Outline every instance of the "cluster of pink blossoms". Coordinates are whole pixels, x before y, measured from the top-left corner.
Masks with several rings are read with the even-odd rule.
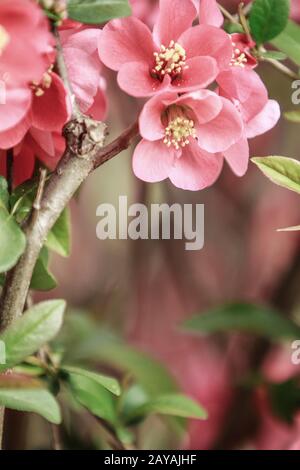
[[[101,75],[102,66],[99,57],[106,66],[118,72],[118,82],[121,89],[135,97],[150,97],[140,116],[140,131],[142,138],[133,155],[133,168],[136,176],[146,181],[155,182],[169,178],[177,187],[197,191],[213,184],[219,175],[225,159],[237,175],[241,176],[246,172],[249,159],[248,139],[264,133],[276,124],[280,115],[279,104],[268,99],[267,90],[254,70],[257,63],[251,52],[253,45],[244,35],[229,35],[221,29],[223,19],[215,0],[161,0],[156,11],[153,32],[138,18],[132,17],[110,21],[102,30],[65,20],[60,29],[64,55],[72,88],[82,111],[99,120],[104,118],[106,110],[105,83]],[[5,175],[8,149],[13,149],[15,185],[31,177],[37,157],[51,169],[55,167],[63,152],[65,145],[61,130],[70,117],[70,99],[60,77],[55,72],[55,45],[48,21],[40,7],[32,0],[0,0],[0,83],[5,85],[5,103],[0,105],[0,172]],[[200,24],[193,26],[198,15]]]
[[[190,190],[200,190],[213,184],[219,176],[225,159],[238,176],[244,175],[248,167],[249,155],[248,139],[261,134],[274,127],[280,116],[280,109],[275,101],[269,100],[266,88],[254,69],[257,63],[251,52],[252,45],[244,35],[229,35],[221,29],[223,18],[215,0],[178,0],[160,0],[159,10],[152,33],[144,23],[135,17],[113,20],[102,29],[99,42],[99,56],[106,66],[118,72],[118,83],[121,89],[135,97],[150,97],[141,114],[139,121],[142,140],[138,145],[133,155],[133,167],[135,175],[144,181],[157,182],[169,178],[177,187]],[[199,13],[199,25],[192,26]]]
[[[36,157],[53,170],[64,152],[65,144],[61,130],[70,117],[71,108],[70,99],[61,79],[54,71],[56,54],[54,37],[50,32],[48,20],[39,6],[32,0],[0,0],[0,82],[1,86],[0,121],[0,173],[6,175],[7,149],[13,149],[14,167],[14,182],[16,186],[31,177],[34,170]],[[105,84],[101,76],[101,65],[97,50],[99,30],[83,28],[82,24],[66,21],[62,24],[60,32],[65,59],[72,87],[82,111],[99,120],[104,118],[106,111]]]

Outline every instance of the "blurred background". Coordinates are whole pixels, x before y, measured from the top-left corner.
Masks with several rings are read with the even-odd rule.
[[[179,433],[161,418],[149,417],[140,428],[137,443],[138,448],[159,449],[171,448],[204,449],[300,449],[300,391],[295,398],[288,387],[285,395],[290,417],[276,412],[268,384],[279,389],[300,377],[300,367],[291,364],[291,342],[273,341],[259,336],[236,332],[200,336],[187,334],[181,327],[182,322],[196,313],[207,312],[230,302],[248,302],[273,308],[282,315],[300,321],[300,237],[298,233],[277,233],[276,228],[299,225],[300,215],[299,196],[271,184],[251,163],[246,177],[239,179],[226,167],[217,183],[210,189],[194,193],[177,189],[168,182],[149,184],[135,179],[131,167],[132,148],[94,172],[71,205],[72,229],[72,255],[67,259],[56,257],[52,259],[52,269],[59,282],[59,287],[49,295],[66,298],[69,306],[68,319],[71,333],[66,333],[68,342],[79,333],[84,336],[90,356],[96,364],[106,363],[105,367],[119,375],[124,380],[130,380],[128,361],[142,360],[138,367],[139,378],[159,387],[164,380],[141,359],[148,357],[165,368],[181,390],[201,403],[209,411],[208,421],[187,422],[186,431]],[[148,205],[154,202],[205,204],[205,245],[202,251],[186,252],[183,241],[101,241],[96,238],[96,207],[105,201],[118,207],[119,195],[127,195],[129,203],[140,202]],[[274,130],[251,142],[251,156],[283,155],[299,159],[299,125],[282,120]],[[38,417],[25,417],[10,411],[6,448],[46,448],[50,445],[47,425]],[[109,110],[108,122],[111,140],[136,119],[143,102],[129,97],[119,90],[113,73],[105,69]],[[83,413],[64,430],[64,438],[72,448],[102,448],[96,424]],[[266,64],[258,69],[272,97],[280,102],[283,112],[292,110],[290,80]],[[157,2],[133,1],[137,14],[151,22]],[[224,5],[234,11],[237,1],[223,1]],[[49,298],[48,293],[35,295],[37,300]],[[110,335],[118,339],[114,350]],[[128,351],[134,351],[134,358],[126,357]]]

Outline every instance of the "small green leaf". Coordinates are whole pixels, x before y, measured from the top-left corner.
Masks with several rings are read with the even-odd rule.
[[[24,234],[12,216],[8,212],[7,210],[0,206],[0,274],[9,270],[15,265],[25,249],[26,243],[26,238]]]
[[[72,373],[80,375],[88,378],[96,382],[103,387],[115,395],[120,397],[121,391],[120,386],[117,380],[113,378],[94,372],[77,367],[63,365],[62,370],[68,373]]]
[[[268,51],[260,53],[260,56],[263,58],[275,60],[282,61],[287,59],[287,55],[285,53],[278,51]]]
[[[51,393],[46,390],[40,389],[4,389],[0,388],[0,405],[14,410],[37,413],[50,422],[56,424],[61,424],[61,415],[59,405]]]
[[[65,209],[59,218],[49,234],[46,242],[46,246],[51,250],[55,252],[64,257],[68,257],[70,255],[71,247],[70,236],[71,228],[70,219],[70,215],[69,210]]]
[[[100,24],[115,18],[129,16],[131,13],[131,9],[127,0],[69,0],[68,5],[68,15],[70,19],[89,24]]]
[[[56,341],[58,347],[66,351],[64,359],[65,363],[75,364],[89,362],[96,363],[100,361],[103,362],[117,370],[130,374],[145,390],[150,397],[165,393],[171,393],[177,391],[177,387],[172,377],[165,367],[157,361],[142,352],[127,345],[124,341],[90,319],[88,313],[84,311],[74,312],[68,316],[60,335]]]
[[[208,415],[206,411],[200,405],[190,398],[184,395],[178,394],[167,394],[165,395],[161,395],[136,408],[133,412],[130,418],[131,420],[140,416],[146,416],[150,414],[156,414],[172,416],[185,418],[200,419],[207,419]]]
[[[208,312],[197,315],[185,321],[184,328],[191,332],[202,334],[212,334],[218,332],[225,332],[240,331],[247,332],[274,339],[291,339],[300,337],[300,327],[290,320],[267,308],[249,304],[229,304]]]
[[[30,285],[31,289],[35,290],[44,291],[48,291],[53,289],[57,286],[57,282],[55,278],[48,270],[48,250],[44,247],[41,252],[39,257],[36,263]]]
[[[298,193],[300,194],[300,162],[296,160],[290,158],[277,156],[272,156],[268,157],[258,157],[252,158],[252,162],[256,164],[261,171],[274,183],[280,186]]]
[[[290,8],[289,0],[255,0],[252,6],[249,20],[251,32],[255,40],[258,44],[262,44],[271,40],[278,36],[283,31],[287,24],[289,16]]]
[[[8,210],[9,206],[9,201],[8,184],[6,180],[3,176],[0,176],[0,207],[1,207]]]
[[[298,226],[289,227],[287,228],[277,229],[278,232],[295,232],[300,231],[300,225]]]
[[[296,111],[292,111],[284,113],[284,116],[288,121],[296,123],[300,123],[300,110]]]
[[[300,26],[293,22],[294,21],[289,21],[286,27],[282,33],[272,41],[272,45],[273,45],[278,49],[284,53],[294,62],[300,67]]]
[[[68,383],[71,391],[75,399],[83,406],[96,416],[101,418],[115,425],[117,419],[116,414],[116,404],[111,393],[109,392],[97,381],[92,378],[73,372],[68,374]]]
[[[20,363],[30,355],[34,353],[57,334],[62,324],[65,307],[65,301],[61,300],[53,300],[40,303],[27,311],[24,315],[13,322],[0,336],[0,340],[4,342],[6,349],[6,365],[0,365],[0,372]]]

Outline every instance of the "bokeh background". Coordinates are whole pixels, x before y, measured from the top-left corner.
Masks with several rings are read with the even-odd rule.
[[[217,183],[210,189],[194,193],[179,190],[169,183],[147,184],[135,178],[131,168],[131,148],[95,172],[88,180],[71,206],[72,222],[72,254],[69,259],[53,258],[52,269],[60,285],[50,296],[67,298],[70,316],[91,318],[103,332],[109,330],[120,337],[128,344],[163,364],[184,392],[200,402],[209,412],[209,420],[188,423],[186,433],[180,436],[160,418],[149,418],[139,430],[138,448],[239,449],[300,449],[300,413],[295,412],[289,424],[274,414],[265,389],[260,385],[250,389],[240,386],[244,379],[257,371],[272,383],[280,383],[300,374],[300,368],[291,364],[291,343],[275,344],[254,336],[238,333],[200,337],[188,335],[179,327],[184,319],[232,301],[244,301],[271,306],[287,316],[300,319],[300,237],[298,233],[277,233],[276,228],[300,224],[300,201],[297,195],[273,185],[251,163],[246,177],[239,179],[226,167]],[[205,203],[205,246],[202,251],[190,252],[184,250],[184,241],[99,241],[96,237],[96,207],[105,201],[118,206],[119,195],[127,195],[129,202]],[[251,146],[251,156],[280,155],[299,158],[299,125],[282,120],[276,128],[264,136],[253,140]],[[110,139],[116,136],[136,119],[143,102],[129,97],[119,90],[113,73],[104,69],[108,95]],[[6,448],[47,448],[49,444],[47,425],[37,417],[25,417],[10,411]],[[279,101],[283,111],[293,110],[291,81],[268,65],[262,65],[258,71],[266,84],[271,98]],[[82,414],[73,428],[66,433],[73,446],[81,448],[97,447],[97,426]],[[133,1],[136,13],[151,23],[156,8],[155,1]],[[237,1],[223,1],[224,5],[234,11]],[[49,294],[37,294],[36,299],[49,298]],[[104,335],[99,337],[99,348],[103,347]]]

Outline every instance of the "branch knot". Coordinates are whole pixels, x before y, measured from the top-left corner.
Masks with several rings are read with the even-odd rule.
[[[74,157],[83,158],[92,158],[95,152],[96,152],[104,146],[106,135],[107,137],[107,128],[106,124],[100,121],[96,121],[91,118],[83,116],[79,116],[67,123],[63,130],[63,134],[66,139],[68,148]]]

